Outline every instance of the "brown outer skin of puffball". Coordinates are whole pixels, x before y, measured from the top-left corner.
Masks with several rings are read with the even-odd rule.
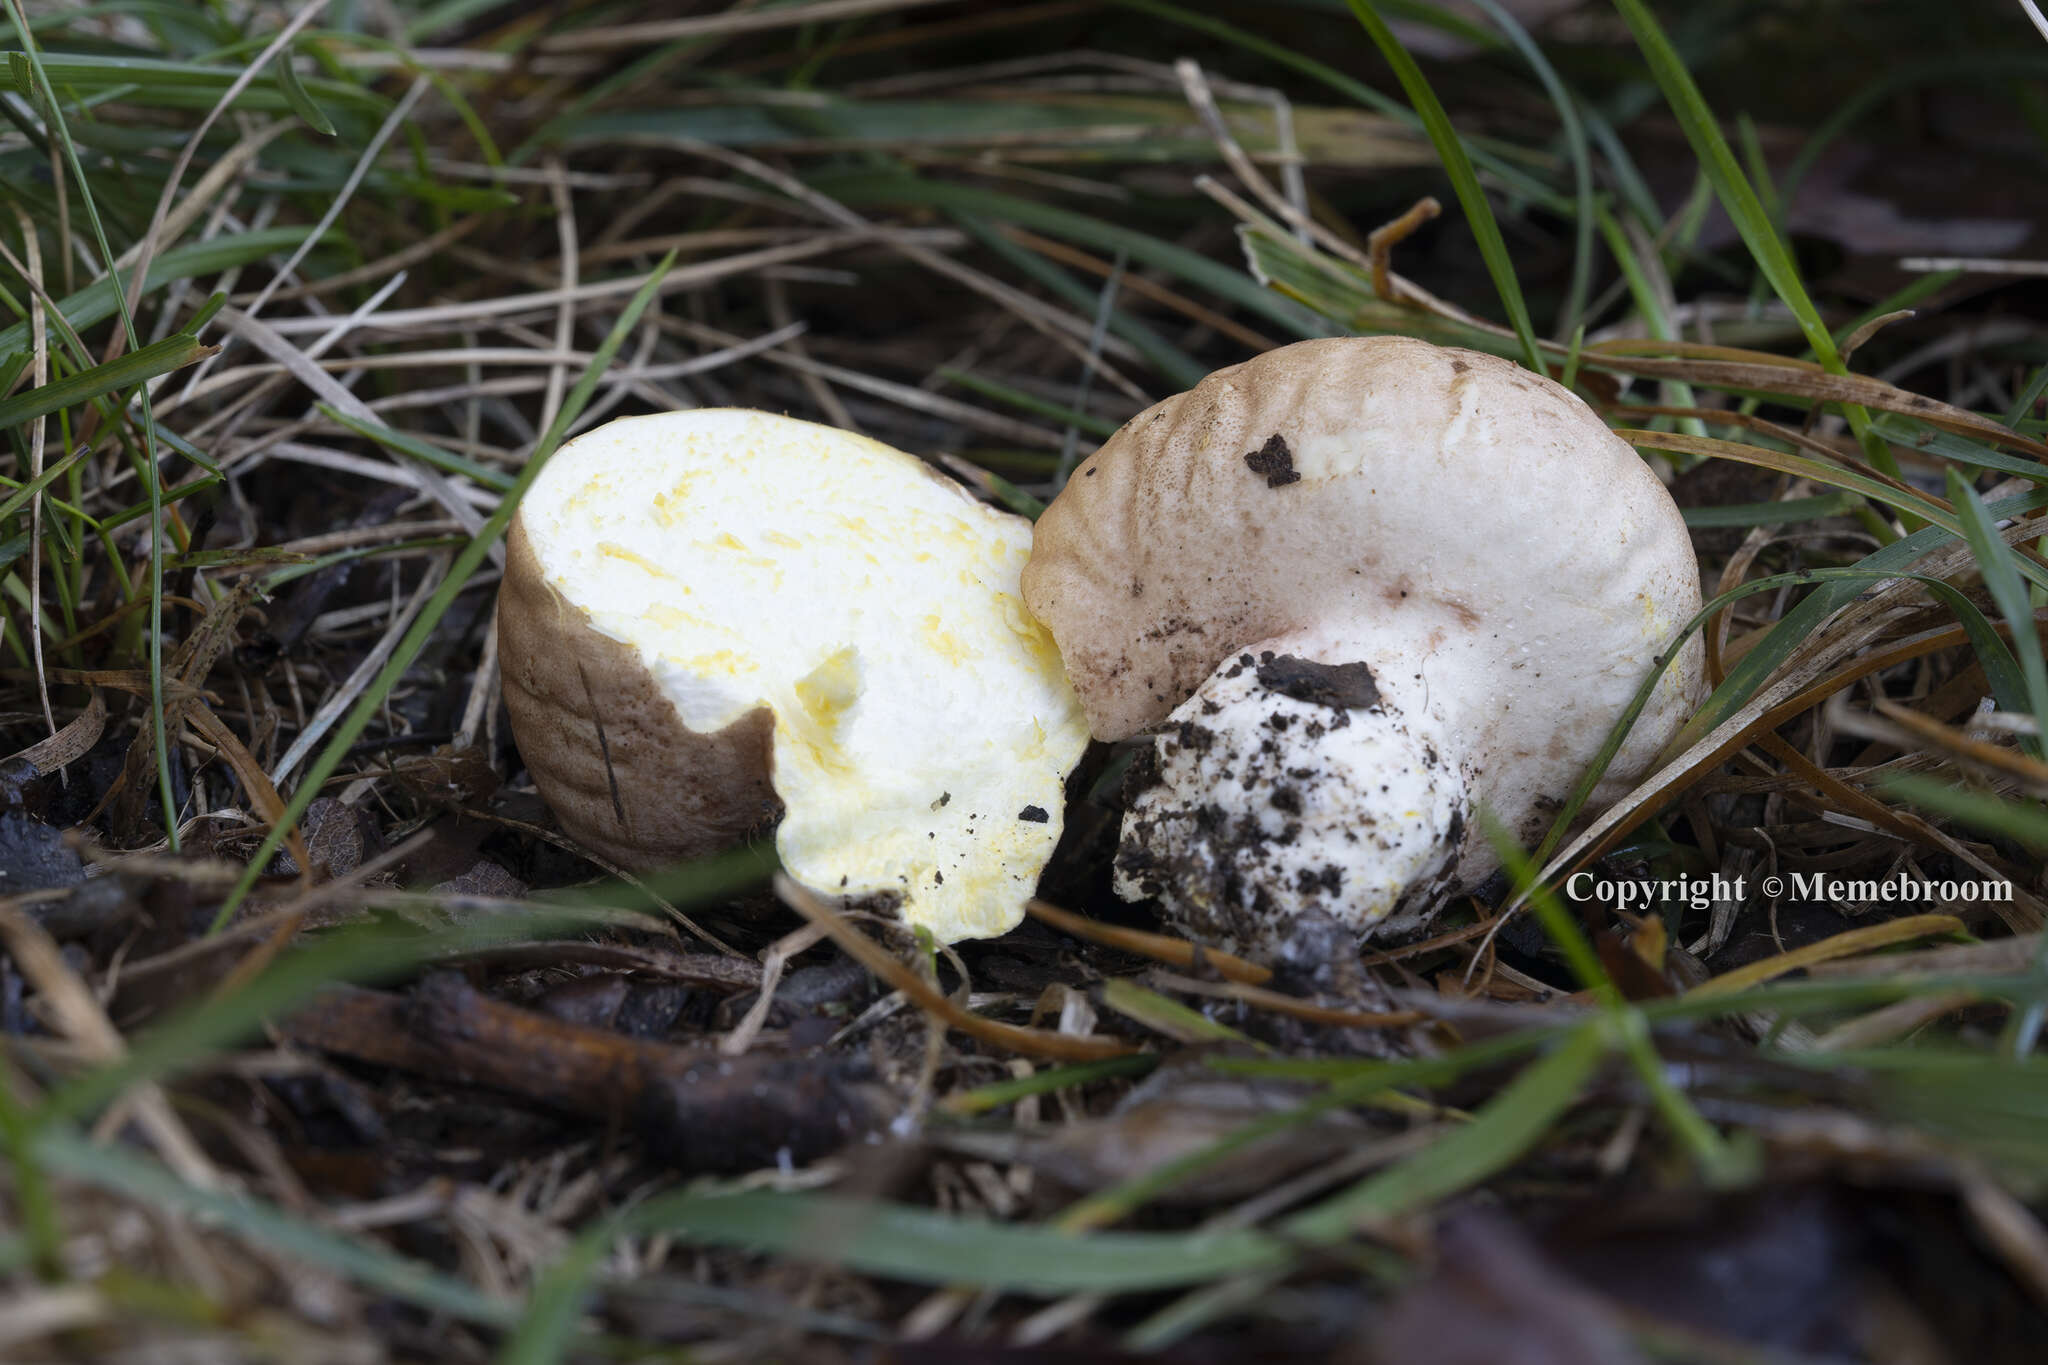
[[[594,630],[583,613],[548,585],[518,517],[508,536],[506,568],[499,595],[499,658],[505,700],[522,758],[566,834],[584,848],[631,871],[650,871],[728,848],[772,827],[783,809],[771,783],[774,716],[768,707],[757,707],[720,731],[703,734],[689,729],[633,649]]]
[[[1478,774],[1474,791],[1525,844],[1540,833],[1656,657],[1700,605],[1698,564],[1677,506],[1639,455],[1564,387],[1495,356],[1392,336],[1302,341],[1223,370],[1134,417],[1084,462],[1038,521],[1022,585],[1028,607],[1053,633],[1097,739],[1116,741],[1160,723],[1238,650],[1310,634],[1340,652],[1315,655],[1326,662],[1371,659],[1383,695],[1402,708],[1453,704],[1462,714],[1448,718]],[[1701,682],[1702,652],[1695,637],[1664,676],[1593,799],[1610,801],[1639,776],[1691,710]],[[1486,840],[1468,839],[1458,872],[1467,881],[1493,862]]]

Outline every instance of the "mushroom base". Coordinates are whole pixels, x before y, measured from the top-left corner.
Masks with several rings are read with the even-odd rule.
[[[1126,899],[1157,899],[1168,919],[1197,940],[1258,959],[1283,940],[1292,920],[1311,911],[1326,913],[1362,935],[1419,899],[1433,901],[1452,871],[1472,813],[1466,778],[1428,712],[1405,712],[1381,693],[1367,663],[1326,663],[1259,645],[1218,670],[1162,725],[1134,766],[1116,866],[1115,890]]]

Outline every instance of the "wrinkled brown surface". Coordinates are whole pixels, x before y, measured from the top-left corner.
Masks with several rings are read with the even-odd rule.
[[[605,859],[635,870],[652,870],[728,847],[770,826],[782,810],[771,783],[773,714],[759,707],[723,730],[703,735],[687,728],[633,649],[592,629],[584,613],[549,588],[520,522],[515,519],[509,536],[507,565],[499,599],[499,649],[504,695],[521,755],[542,795],[571,839]]]

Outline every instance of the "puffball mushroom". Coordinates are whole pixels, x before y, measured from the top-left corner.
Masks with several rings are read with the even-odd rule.
[[[565,831],[583,847],[626,867],[647,870],[702,855],[774,827],[777,851],[790,876],[828,896],[895,898],[905,918],[942,941],[999,934],[1017,923],[1062,830],[1063,782],[1087,743],[1087,726],[1048,633],[1026,612],[1018,588],[1031,536],[1026,520],[985,506],[920,460],[861,436],[757,411],[697,410],[616,420],[563,446],[533,483],[511,527],[498,623],[504,691],[522,757]]]
[[[1115,878],[1126,899],[1152,897],[1191,934],[1238,952],[1270,949],[1293,916],[1324,910],[1361,932],[1416,925],[1450,893],[1483,880],[1498,864],[1473,818],[1482,804],[1526,845],[1538,839],[1656,662],[1700,604],[1698,567],[1677,508],[1655,474],[1569,390],[1497,357],[1397,337],[1298,342],[1219,372],[1133,418],[1083,464],[1039,521],[1022,585],[1029,608],[1051,628],[1098,739],[1151,735],[1135,761]],[[1688,714],[1700,687],[1700,649],[1693,640],[1665,673],[1594,798],[1611,799],[1643,771]]]

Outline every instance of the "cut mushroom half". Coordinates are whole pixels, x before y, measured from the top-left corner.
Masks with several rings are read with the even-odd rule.
[[[1223,371],[1135,417],[1083,464],[1036,525],[1035,551],[1022,579],[1027,602],[1052,631],[1099,739],[1150,735],[1134,766],[1116,876],[1121,895],[1154,898],[1197,938],[1256,956],[1279,940],[1292,916],[1325,911],[1361,932],[1411,926],[1498,866],[1474,819],[1482,804],[1525,844],[1538,840],[1646,677],[1700,604],[1699,571],[1682,518],[1656,474],[1579,399],[1558,384],[1493,356],[1394,337],[1300,342]],[[1694,706],[1702,659],[1695,639],[1665,672],[1594,799],[1611,800],[1639,777]]]
[[[773,830],[780,861],[806,887],[851,900],[886,898],[940,942],[1002,933],[1017,923],[1062,830],[1063,782],[1087,743],[1087,726],[1049,635],[1024,608],[1018,579],[1031,545],[1029,522],[986,506],[917,458],[837,429],[750,410],[697,410],[617,420],[565,444],[535,481],[512,526],[499,622],[504,691],[523,759],[567,834],[596,854],[638,871],[671,865]]]

